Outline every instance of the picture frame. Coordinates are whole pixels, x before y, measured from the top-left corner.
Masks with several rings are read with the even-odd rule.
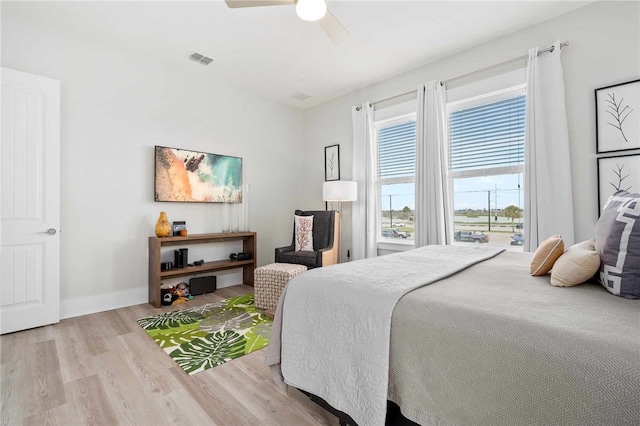
[[[325,149],[325,181],[331,181],[340,180],[340,166],[339,147],[339,143],[334,145],[326,146]]]
[[[172,223],[173,227],[173,236],[180,236],[180,231],[182,230],[186,230],[186,222],[184,221],[175,221]]]
[[[640,79],[626,82],[595,89],[596,111],[596,154],[640,149]]]
[[[154,169],[154,201],[159,202],[216,203],[242,203],[242,158],[171,147],[155,146],[154,151],[155,164]]]
[[[600,216],[606,202],[611,195],[619,190],[626,190],[633,193],[640,193],[640,153],[634,154],[605,157],[601,157],[597,159],[598,192],[599,214]]]

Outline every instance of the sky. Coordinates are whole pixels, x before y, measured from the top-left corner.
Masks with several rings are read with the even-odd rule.
[[[468,209],[481,210],[488,207],[487,191],[490,191],[491,202],[491,208],[503,209],[509,205],[523,206],[524,188],[521,174],[513,174],[457,179],[454,180],[453,188],[454,196],[454,210]],[[384,185],[381,190],[382,198],[382,210],[389,210],[390,199],[393,210],[402,210],[406,205],[413,210],[415,205],[414,192],[414,183],[404,184]]]

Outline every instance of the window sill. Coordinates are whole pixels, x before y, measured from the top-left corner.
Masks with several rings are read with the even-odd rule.
[[[377,246],[378,250],[399,251],[406,251],[415,248],[414,240],[404,240],[400,241],[378,241]]]

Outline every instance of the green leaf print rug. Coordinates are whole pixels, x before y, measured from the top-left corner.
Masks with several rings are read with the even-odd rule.
[[[268,346],[273,321],[254,307],[254,294],[249,294],[180,311],[168,312],[155,316],[137,320],[138,323],[171,358],[190,376]]]

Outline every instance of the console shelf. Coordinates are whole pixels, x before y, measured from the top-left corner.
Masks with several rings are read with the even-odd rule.
[[[256,265],[256,232],[239,232],[237,233],[225,233],[199,234],[186,236],[166,237],[149,237],[149,303],[158,308],[161,306],[161,294],[160,285],[163,278],[184,276],[231,269],[243,268],[243,284],[253,286],[255,265]],[[243,252],[251,255],[251,259],[239,261],[229,260],[222,260],[206,262],[200,265],[165,271],[161,271],[161,248],[171,246],[223,242],[241,240],[243,243]]]

